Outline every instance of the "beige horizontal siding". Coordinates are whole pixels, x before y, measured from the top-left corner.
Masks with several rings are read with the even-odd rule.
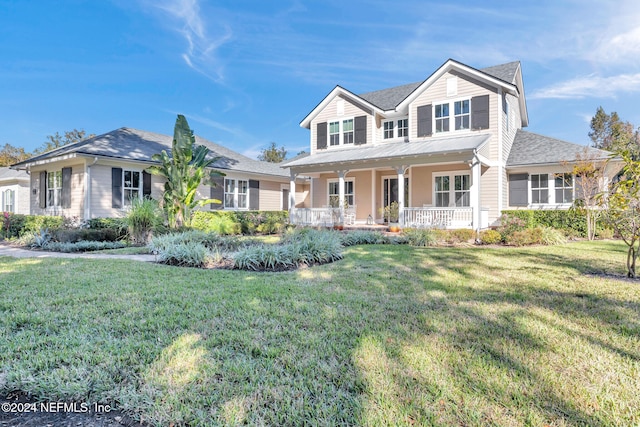
[[[367,116],[367,144],[372,143],[372,135],[371,128],[372,118],[371,113],[358,104],[354,103],[347,99],[342,97],[336,97],[312,120],[310,127],[310,151],[312,154],[316,152],[317,140],[317,124],[320,123],[341,120],[350,118],[354,118],[358,116]],[[344,114],[338,116],[337,104],[341,99],[344,103]],[[329,150],[332,148],[326,148]]]
[[[31,188],[36,188],[36,194],[30,193],[30,213],[36,215],[49,215],[64,216],[70,218],[76,217],[80,218],[84,218],[84,164],[63,164],[65,165],[34,168],[31,171]],[[49,206],[44,209],[40,208],[40,172],[45,171],[50,172],[61,171],[63,167],[72,167],[71,182],[71,204],[70,208],[55,207]]]

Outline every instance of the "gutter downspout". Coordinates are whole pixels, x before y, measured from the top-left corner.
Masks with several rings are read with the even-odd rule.
[[[98,157],[94,157],[93,163],[86,165],[85,178],[85,200],[84,215],[84,219],[87,220],[91,219],[91,166],[95,165],[98,161]]]

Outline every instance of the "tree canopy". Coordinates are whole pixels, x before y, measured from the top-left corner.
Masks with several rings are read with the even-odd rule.
[[[271,142],[271,145],[267,148],[262,150],[260,155],[258,155],[258,160],[274,163],[279,163],[285,160],[287,155],[287,150],[282,146],[278,149],[275,142]]]
[[[589,136],[591,139],[594,147],[618,153],[629,152],[634,159],[640,157],[640,135],[638,130],[634,128],[634,125],[627,121],[623,121],[615,111],[608,115],[600,105],[591,120]]]
[[[34,155],[41,154],[63,146],[81,141],[95,136],[95,134],[91,134],[87,135],[85,129],[78,130],[74,128],[72,131],[65,131],[63,135],[61,135],[57,132],[53,135],[48,135],[46,141],[34,151]]]
[[[31,154],[27,152],[21,147],[15,147],[12,145],[7,143],[0,150],[0,166],[9,166],[27,159],[31,157]]]

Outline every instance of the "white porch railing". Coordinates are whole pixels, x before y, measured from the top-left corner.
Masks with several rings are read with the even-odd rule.
[[[441,207],[435,208],[429,207],[415,208],[404,208],[404,227],[429,228],[473,228],[473,208],[469,207],[459,207],[449,208]]]
[[[293,211],[293,223],[296,225],[324,226],[331,227],[334,223],[334,215],[333,208],[295,208]],[[339,219],[339,212],[338,217]]]

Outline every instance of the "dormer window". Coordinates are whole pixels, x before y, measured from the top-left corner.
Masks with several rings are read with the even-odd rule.
[[[346,119],[348,120],[343,120],[343,144],[353,144],[354,140],[354,120],[352,119]]]
[[[390,120],[383,122],[383,139],[403,138],[408,136],[408,118],[401,118],[403,119]]]
[[[458,101],[454,103],[455,130],[470,129],[470,117],[469,100],[464,100],[462,101]]]
[[[339,120],[334,122],[330,122],[329,125],[329,140],[330,146],[335,146],[339,145],[340,133],[340,124]]]
[[[444,104],[439,104],[435,106],[435,130],[437,133],[442,132],[449,132],[449,103]]]

